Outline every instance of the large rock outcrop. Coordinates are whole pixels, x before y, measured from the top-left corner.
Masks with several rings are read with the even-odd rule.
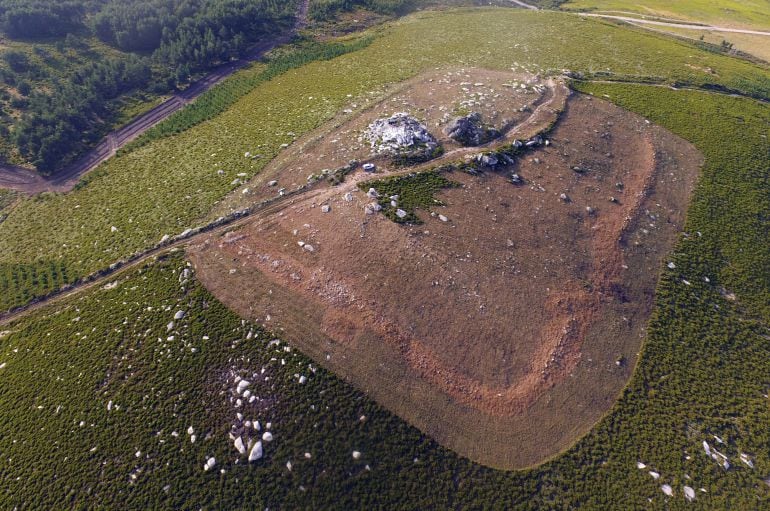
[[[379,119],[370,124],[364,136],[371,145],[372,151],[376,154],[381,154],[390,156],[407,163],[412,162],[426,161],[441,154],[441,146],[435,138],[426,127],[413,117],[406,113],[395,113],[391,117]]]
[[[473,112],[466,116],[453,119],[447,126],[444,131],[448,136],[464,146],[476,146],[485,144],[497,138],[501,135],[498,130],[483,123],[481,115],[477,112]]]

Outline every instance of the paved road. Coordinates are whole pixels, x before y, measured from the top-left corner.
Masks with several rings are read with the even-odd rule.
[[[179,110],[215,85],[242,68],[259,59],[270,50],[289,41],[294,34],[306,26],[309,4],[309,0],[303,0],[299,7],[296,25],[289,34],[256,45],[245,57],[219,66],[205,77],[191,85],[185,90],[174,95],[167,100],[136,118],[128,124],[109,134],[94,148],[74,162],[59,170],[52,176],[46,178],[26,168],[0,163],[0,188],[7,188],[30,194],[36,194],[46,191],[65,192],[70,190],[75,186],[82,176],[116,154],[118,150]]]
[[[579,12],[575,14],[586,17],[596,17],[609,19],[613,19],[621,21],[674,28],[680,28],[705,31],[711,31],[770,36],[770,31],[763,31],[715,26],[698,23],[692,23],[673,21],[667,21],[651,20],[641,17],[596,13],[581,13]],[[512,3],[524,8],[535,10],[541,10],[536,6],[520,0],[508,0]]]
[[[668,22],[651,20],[629,16],[625,16],[595,13],[577,13],[581,16],[586,17],[595,17],[623,21],[631,23],[635,23],[675,28],[679,28],[695,30],[725,32],[746,34],[755,35],[770,36],[770,31],[762,31],[724,27],[700,24],[692,24],[684,22]]]
[[[511,2],[517,5],[526,9],[535,10],[541,10],[536,6],[532,5],[519,0],[508,0]]]

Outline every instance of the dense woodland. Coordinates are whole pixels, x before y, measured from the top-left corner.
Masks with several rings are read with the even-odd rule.
[[[293,21],[297,2],[272,0],[94,0],[76,1],[0,0],[0,26],[7,37],[31,43],[34,55],[12,49],[4,53],[0,80],[15,91],[8,101],[11,109],[23,113],[20,120],[10,123],[9,112],[5,112],[6,125],[0,135],[11,138],[21,155],[44,173],[50,173],[79,149],[97,140],[116,113],[111,100],[134,90],[146,90],[162,94],[187,83],[192,76],[241,55],[256,41],[290,29]],[[50,43],[53,37],[61,52],[85,50],[93,37],[118,51],[106,56],[98,55],[73,69],[69,76],[54,76],[50,68],[37,62],[51,60],[47,51],[34,43]],[[16,124],[11,133],[7,124]]]

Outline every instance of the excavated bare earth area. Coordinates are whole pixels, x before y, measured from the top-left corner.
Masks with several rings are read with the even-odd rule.
[[[481,464],[510,469],[536,465],[570,446],[611,407],[632,372],[645,331],[663,259],[675,241],[703,158],[690,144],[609,102],[573,93],[568,99],[562,84],[552,82],[538,91],[491,105],[485,113],[501,127],[508,121],[506,139],[532,135],[558,121],[548,136],[549,144],[526,152],[511,167],[474,176],[456,170],[443,175],[462,186],[443,190],[436,196],[446,205],[418,212],[422,225],[401,225],[363,209],[371,201],[355,184],[376,177],[358,170],[338,187],[321,183],[233,232],[207,238],[187,251],[203,283],[222,301],[245,317],[259,321],[441,443]],[[331,148],[346,137],[354,151],[366,151],[356,135],[374,118],[420,107],[421,98],[432,98],[434,114],[417,115],[437,137],[446,118],[442,112],[467,96],[459,79],[439,94],[428,95],[441,72],[415,81],[376,107],[294,146],[304,149],[298,172],[286,159],[277,161],[268,178],[299,184],[299,175],[317,167],[335,167]],[[461,159],[472,151],[442,140],[448,152],[439,162]],[[491,74],[474,74],[470,84],[489,83]],[[390,167],[378,160],[384,174],[414,170]],[[506,177],[513,170],[526,181],[515,186]],[[500,73],[495,79],[527,81]]]

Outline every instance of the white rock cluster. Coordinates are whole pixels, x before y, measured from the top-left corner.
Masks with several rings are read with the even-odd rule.
[[[428,154],[438,148],[439,144],[427,128],[409,114],[403,112],[394,114],[390,117],[379,119],[370,124],[364,136],[371,146],[374,153],[394,156],[424,153]]]

